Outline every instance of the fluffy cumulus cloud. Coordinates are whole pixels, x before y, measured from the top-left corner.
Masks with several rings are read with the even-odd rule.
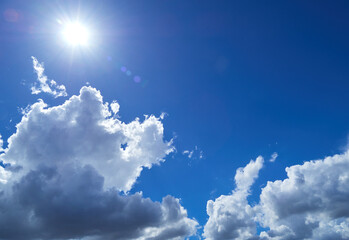
[[[120,190],[128,191],[144,167],[150,168],[154,164],[159,164],[173,149],[170,142],[163,141],[163,126],[159,118],[150,115],[142,122],[138,119],[127,124],[111,116],[108,104],[103,102],[100,92],[90,87],[82,87],[79,96],[73,96],[62,105],[54,107],[49,107],[42,101],[35,103],[17,126],[17,132],[8,139],[9,147],[2,159],[5,163],[10,163],[12,168],[21,169],[14,177],[23,175],[43,164],[62,168],[76,164],[90,165],[100,173],[105,179],[103,184],[107,187],[115,187]]]
[[[239,176],[242,172],[237,172],[235,179],[237,184],[236,190],[230,195],[220,197],[214,201],[209,201],[207,205],[207,212],[210,217],[205,227],[204,236],[208,239],[259,239],[288,240],[305,239],[314,240],[349,239],[349,168],[349,151],[342,154],[336,155],[320,160],[306,162],[301,165],[296,165],[286,168],[287,178],[281,181],[268,182],[261,192],[260,201],[255,207],[247,204],[246,193],[239,196]],[[257,162],[252,162],[243,169],[250,167],[251,177],[242,177],[240,182],[243,182],[243,189],[249,189],[259,167],[251,168]],[[256,233],[256,223],[267,229],[259,234]]]
[[[143,121],[137,119],[129,123],[122,122],[114,117],[118,108],[115,101],[110,108],[109,103],[104,103],[100,92],[90,87],[83,87],[78,96],[73,96],[60,106],[49,107],[42,101],[35,103],[25,115],[17,126],[17,131],[8,140],[8,146],[0,156],[0,160],[4,162],[5,167],[0,167],[0,226],[0,239],[136,239],[140,240],[161,239],[182,239],[187,236],[195,234],[197,226],[196,220],[188,218],[186,210],[182,207],[178,199],[168,195],[159,203],[143,197],[141,193],[127,194],[144,167],[150,168],[155,164],[160,164],[166,155],[173,151],[172,143],[164,141],[161,119],[150,115]]]
[[[64,85],[59,85],[53,80],[49,80],[45,74],[44,73],[44,68],[43,63],[39,63],[37,59],[36,58],[32,56],[34,70],[37,75],[37,81],[31,88],[32,94],[38,94],[42,92],[50,94],[54,96],[55,98],[63,96],[67,96],[66,89]]]
[[[209,219],[204,228],[204,238],[211,240],[237,239],[246,240],[255,238],[256,230],[256,225],[253,219],[254,215],[253,208],[248,204],[247,197],[250,193],[250,187],[258,176],[258,174],[263,165],[263,157],[258,157],[255,161],[251,161],[246,167],[238,169],[235,176],[236,187],[231,195],[223,195],[216,199],[215,201],[209,200],[207,204],[207,214],[209,215]]]
[[[303,164],[286,168],[288,178],[282,181],[269,182],[262,192],[260,198],[260,204],[257,208],[261,215],[261,221],[265,227],[269,227],[271,231],[263,232],[261,235],[268,239],[349,239],[349,171],[349,152],[325,158],[324,160],[310,161]]]

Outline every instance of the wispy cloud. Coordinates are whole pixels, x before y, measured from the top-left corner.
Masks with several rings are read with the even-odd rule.
[[[188,158],[191,159],[193,155],[194,151],[195,150],[189,151],[190,150],[185,150],[184,152],[183,150],[183,155],[188,155]]]
[[[184,150],[182,153],[183,155],[187,155],[189,159],[196,158],[202,159],[204,157],[202,149],[201,151],[198,146],[194,146],[196,147],[192,150]]]
[[[39,63],[37,59],[36,58],[32,56],[34,70],[37,75],[37,82],[32,85],[31,90],[32,94],[38,94],[42,92],[47,93],[52,95],[56,98],[59,97],[63,97],[67,96],[67,94],[66,89],[64,85],[59,85],[53,80],[49,80],[45,74],[44,73],[44,68],[43,63]]]
[[[278,155],[277,151],[276,153],[275,151],[271,156],[269,160],[269,162],[275,162],[276,158],[277,160]]]

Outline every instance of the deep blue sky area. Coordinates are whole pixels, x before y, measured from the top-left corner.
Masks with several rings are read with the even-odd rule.
[[[250,201],[257,202],[261,187],[268,181],[286,178],[285,167],[341,152],[346,145],[349,129],[348,93],[349,85],[349,1],[217,1],[202,0],[171,1],[17,1],[0,1],[0,132],[5,140],[15,132],[15,125],[22,118],[19,110],[41,98],[51,106],[60,104],[66,99],[60,98],[55,99],[48,95],[31,95],[30,86],[37,79],[33,71],[31,55],[44,63],[46,76],[66,86],[69,95],[78,94],[80,88],[88,83],[99,90],[106,101],[117,100],[120,104],[120,119],[127,122],[147,114],[160,115],[163,111],[169,115],[163,120],[166,140],[173,138],[177,152],[170,155],[165,162],[148,170],[144,170],[131,192],[143,191],[144,196],[156,201],[169,194],[180,198],[190,217],[195,217],[202,226],[207,221],[206,208],[207,200],[230,193],[234,187],[234,175],[237,168],[245,166],[250,160],[262,155],[267,160],[254,187]],[[75,49],[74,52],[61,41],[56,20],[65,17],[73,18],[77,16],[93,29],[93,43],[89,49]],[[9,21],[5,12],[11,8],[19,14],[14,21]],[[189,159],[182,151],[196,149],[196,155]],[[274,163],[267,161],[275,151],[279,156]],[[122,66],[131,71],[129,76],[121,70]],[[203,158],[199,157],[198,151],[203,152]]]

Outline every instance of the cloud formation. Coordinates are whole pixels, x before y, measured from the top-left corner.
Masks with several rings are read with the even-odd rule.
[[[173,151],[172,143],[163,141],[163,126],[159,119],[154,116],[149,116],[142,122],[138,119],[126,124],[117,119],[113,118],[108,103],[104,103],[100,92],[90,87],[82,87],[79,96],[73,96],[62,105],[48,108],[42,100],[32,105],[17,127],[17,132],[8,139],[9,147],[2,159],[14,167],[23,169],[17,175],[23,175],[43,164],[61,167],[77,164],[92,165],[105,179],[105,187],[115,187],[119,190],[129,191],[144,167],[149,168],[154,164],[159,164],[167,154]],[[120,148],[124,143],[127,148]]]
[[[66,89],[64,85],[59,85],[53,80],[49,80],[45,74],[44,73],[44,68],[43,63],[39,63],[37,59],[36,58],[32,56],[34,70],[37,75],[37,81],[31,88],[32,95],[33,94],[38,94],[42,92],[50,94],[54,96],[55,98],[63,96],[63,97],[67,96],[67,94]]]
[[[187,236],[195,234],[198,222],[187,217],[187,212],[180,204],[179,200],[171,196],[165,196],[161,202],[154,202],[138,193],[130,195],[122,193],[129,191],[144,167],[150,168],[155,164],[160,164],[166,155],[173,151],[172,143],[163,140],[163,126],[159,118],[150,115],[143,121],[137,119],[127,124],[113,117],[111,111],[118,111],[114,101],[112,107],[105,103],[99,91],[91,87],[83,87],[78,96],[73,96],[62,105],[50,108],[42,101],[33,104],[17,126],[17,131],[8,140],[8,147],[0,158],[8,166],[0,168],[0,180],[1,184],[0,205],[0,239],[135,239],[139,240],[162,239],[182,239]]]
[[[251,206],[246,199],[249,189],[257,175],[262,163],[252,162],[245,167],[243,171],[238,171],[235,176],[236,188],[231,195],[218,197],[215,201],[210,200],[207,204],[207,212],[210,218],[205,226],[204,236],[208,239],[240,239],[283,240],[310,239],[319,240],[342,239],[349,239],[349,171],[349,150],[345,153],[328,157],[322,160],[308,161],[301,165],[296,165],[286,168],[287,178],[268,183],[262,190],[259,204]],[[255,232],[257,224],[265,228],[259,235]]]
[[[256,230],[256,225],[254,221],[254,215],[253,208],[248,204],[247,197],[250,193],[250,188],[258,176],[258,174],[263,165],[264,161],[262,157],[258,157],[255,161],[252,161],[243,168],[239,168],[236,172],[235,179],[236,187],[231,195],[222,195],[214,201],[210,200],[207,203],[207,212],[209,219],[204,228],[204,232],[203,236],[207,239],[210,240],[221,239],[219,240],[227,239],[246,240],[255,238]]]
[[[267,239],[317,239],[321,240],[330,239],[349,239],[349,171],[349,151],[342,154],[332,156],[321,160],[305,162],[303,165],[297,165],[286,168],[288,178],[282,181],[268,182],[267,186],[263,189],[260,198],[260,203],[257,209],[260,214],[260,222],[271,230],[260,234]]]

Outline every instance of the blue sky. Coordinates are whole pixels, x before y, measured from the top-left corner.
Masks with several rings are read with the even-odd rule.
[[[348,107],[349,15],[349,3],[344,1],[133,1],[1,1],[0,6],[1,17],[0,26],[0,133],[7,148],[6,140],[17,131],[16,126],[22,119],[21,109],[33,104],[40,98],[51,107],[60,105],[74,95],[78,95],[81,88],[86,85],[99,89],[104,101],[111,103],[115,99],[121,107],[117,118],[128,124],[137,117],[144,121],[143,114],[159,116],[166,112],[166,118],[157,120],[163,123],[165,143],[173,139],[174,151],[164,156],[165,161],[141,172],[128,193],[132,196],[141,191],[144,197],[158,202],[168,195],[174,196],[187,211],[189,220],[195,218],[201,228],[193,239],[199,238],[209,218],[206,209],[208,200],[214,200],[222,195],[230,195],[238,185],[234,178],[237,169],[251,162],[258,170],[247,200],[252,207],[259,204],[263,187],[267,187],[267,181],[287,179],[285,168],[309,161],[339,154],[346,159],[349,114]],[[68,96],[55,98],[47,93],[31,94],[31,88],[38,78],[33,69],[32,55],[44,64],[44,72],[47,77],[65,86]],[[77,19],[91,29],[90,46],[71,47],[62,38],[60,21]],[[205,239],[244,239],[244,236],[218,235],[207,225]],[[319,229],[308,235],[293,235],[301,239],[326,239]],[[256,234],[277,225],[273,223],[258,229]],[[258,166],[257,156],[264,157],[263,167]],[[278,155],[274,163],[268,161],[275,151]],[[1,157],[13,160],[10,153],[4,153]],[[343,233],[336,239],[347,239]],[[283,224],[297,232],[292,225]],[[267,239],[274,239],[270,233]],[[332,172],[340,175],[340,170]]]

